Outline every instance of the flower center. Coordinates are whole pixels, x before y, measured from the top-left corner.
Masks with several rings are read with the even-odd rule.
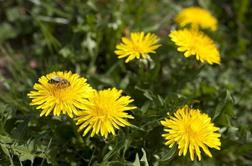
[[[68,88],[70,87],[60,88],[56,86],[54,86],[51,88],[51,92],[52,96],[54,96],[56,100],[57,104],[58,103],[64,102],[67,101],[70,97],[71,99],[72,93],[70,93],[71,91],[72,90]]]
[[[194,138],[198,136],[200,128],[200,124],[191,122],[188,122],[190,123],[185,126],[185,131],[189,138]]]
[[[97,106],[96,108],[97,112],[97,116],[103,116],[108,114],[108,110],[107,112],[106,109],[103,107],[104,108]]]
[[[140,44],[135,43],[134,45],[133,43],[132,49],[136,52],[142,52],[142,48],[138,45]]]
[[[114,104],[115,104],[113,100],[110,100],[110,98],[105,96],[100,96],[102,97],[96,98],[95,109],[95,113],[97,118],[102,120],[106,120],[111,116],[113,116],[113,110]]]

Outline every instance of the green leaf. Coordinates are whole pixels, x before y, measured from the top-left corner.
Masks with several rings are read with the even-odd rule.
[[[134,163],[133,161],[133,166],[141,166],[138,153],[137,152],[135,159]]]
[[[214,114],[213,119],[214,120],[219,124],[225,126],[230,127],[232,126],[231,122],[231,118],[235,115],[234,108],[234,102],[233,97],[232,97],[230,92],[228,91],[226,91],[226,94],[224,102],[217,106],[217,108]]]
[[[17,36],[17,33],[13,27],[8,23],[4,22],[5,23],[0,24],[0,43],[5,40],[9,39],[14,38]]]
[[[1,147],[3,151],[9,158],[9,160],[11,164],[11,166],[14,166],[14,163],[9,151],[9,149],[5,146],[10,146],[8,145],[1,144]]]
[[[143,148],[141,149],[143,153],[143,155],[140,160],[139,157],[138,152],[136,155],[134,163],[133,161],[133,166],[149,166],[149,165],[146,154],[145,150]]]
[[[171,159],[175,154],[177,150],[177,148],[178,147],[174,146],[170,149],[169,150],[169,151],[165,153],[165,155],[161,157],[160,161],[166,161]]]
[[[13,142],[13,141],[9,136],[1,135],[0,136],[0,143],[7,144],[9,144]]]
[[[143,155],[140,161],[142,161],[144,164],[144,166],[149,166],[149,165],[146,154],[145,150],[142,148]]]

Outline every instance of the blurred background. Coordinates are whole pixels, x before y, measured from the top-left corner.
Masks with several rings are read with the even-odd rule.
[[[62,166],[95,165],[153,165],[157,166],[180,165],[252,165],[252,60],[252,19],[252,4],[249,0],[124,0],[0,0],[0,161],[1,165],[58,165]],[[125,94],[132,96],[138,109],[133,112],[135,119],[130,122],[134,125],[129,128],[124,128],[118,132],[116,137],[109,137],[106,141],[99,137],[90,138],[89,136],[82,138],[76,134],[76,127],[65,117],[39,117],[39,112],[29,105],[30,101],[27,94],[39,77],[53,71],[70,71],[79,73],[87,78],[89,83],[96,89],[116,87],[124,90]],[[186,157],[178,157],[175,148],[171,149],[164,145],[164,141],[161,135],[163,131],[159,121],[165,117],[167,112],[173,113],[177,108],[186,103],[190,103],[204,112],[209,114],[216,126],[221,127],[222,141],[221,151],[212,150],[213,158],[204,157],[201,162],[196,161],[192,162]],[[193,59],[187,59],[177,52],[175,47],[168,37],[170,30],[176,28],[173,18],[182,9],[191,6],[198,6],[208,9],[219,20],[217,32],[205,31],[216,43],[221,53],[222,60],[221,65],[200,65]],[[162,46],[158,50],[157,54],[151,56],[153,60],[151,63],[143,65],[136,61],[125,64],[123,60],[119,60],[114,53],[116,44],[120,42],[121,37],[137,31],[151,32],[157,34],[161,39]]]

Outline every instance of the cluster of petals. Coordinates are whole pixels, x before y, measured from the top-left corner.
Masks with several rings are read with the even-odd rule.
[[[79,127],[79,131],[81,131],[85,128],[83,135],[87,135],[88,131],[92,131],[90,136],[94,136],[96,134],[103,136],[107,138],[108,134],[111,133],[115,136],[115,129],[119,129],[121,127],[130,126],[130,123],[126,120],[135,118],[126,112],[130,110],[137,108],[133,106],[127,106],[134,101],[130,96],[122,96],[122,90],[117,90],[116,88],[103,90],[98,91],[94,89],[87,83],[85,78],[71,72],[63,72],[59,71],[57,72],[53,72],[39,78],[38,83],[34,83],[33,89],[28,95],[32,100],[30,105],[35,105],[38,110],[41,110],[40,116],[48,116],[51,112],[54,116],[58,116],[62,114],[66,114],[70,117],[75,119],[76,123]]]
[[[134,32],[130,34],[130,37],[124,37],[120,40],[122,40],[122,42],[116,46],[115,54],[119,57],[117,58],[123,58],[127,57],[125,61],[127,63],[132,60],[135,59],[146,59],[150,53],[157,53],[154,51],[162,45],[158,44],[159,39],[155,34],[147,33],[146,36],[144,32]]]
[[[203,8],[194,6],[190,7],[185,8],[178,13],[175,18],[176,23],[180,25],[182,27],[189,25],[193,28],[197,28],[210,29],[213,31],[216,31],[218,22],[216,18],[207,10]]]
[[[178,30],[174,30],[170,32],[169,37],[175,44],[178,48],[176,49],[180,52],[184,52],[184,56],[187,57],[195,56],[197,60],[198,60],[202,63],[215,64],[220,64],[221,60],[220,54],[218,49],[216,45],[213,40],[200,30],[200,28],[206,29],[210,29],[214,31],[217,29],[217,20],[208,10],[198,7],[188,7],[179,12],[175,18],[175,20],[181,27],[185,27],[186,25],[190,25],[190,28],[186,28]]]
[[[130,125],[128,120],[135,118],[128,112],[137,108],[131,105],[134,100],[130,96],[122,95],[122,91],[115,88],[100,90],[95,90],[87,83],[87,79],[69,71],[57,71],[45,75],[39,78],[37,83],[34,84],[33,89],[27,94],[31,100],[31,105],[36,106],[36,109],[41,110],[40,116],[47,116],[51,114],[55,116],[66,115],[74,119],[78,127],[78,131],[84,136],[89,133],[91,137],[98,135],[107,138],[109,134],[116,135],[116,130]],[[209,116],[198,109],[193,109],[186,105],[175,112],[173,116],[169,116],[161,121],[165,133],[162,135],[166,142],[164,143],[170,147],[177,146],[179,151],[177,154],[185,156],[188,152],[190,155],[190,159],[193,160],[197,157],[200,161],[202,158],[201,152],[203,151],[207,156],[212,157],[209,147],[219,150],[221,146],[219,128],[214,126]],[[197,7],[190,7],[183,10],[175,17],[175,21],[182,27],[190,24],[190,28],[185,28],[177,30],[172,30],[169,35],[170,39],[174,42],[179,52],[183,52],[186,58],[195,56],[197,60],[203,63],[214,64],[220,64],[221,60],[219,51],[213,40],[200,30],[200,28],[208,28],[214,31],[217,29],[217,19],[207,10]],[[147,59],[151,53],[155,53],[160,46],[158,36],[152,33],[134,32],[127,37],[122,37],[120,44],[116,45],[115,55],[119,58],[125,58],[126,63],[135,59]]]
[[[211,118],[207,114],[203,113],[198,109],[192,109],[186,105],[183,107],[178,109],[174,114],[174,116],[169,116],[160,122],[164,127],[164,132],[166,132],[162,135],[166,141],[165,145],[169,145],[170,148],[178,144],[179,153],[180,157],[183,153],[184,157],[189,151],[190,155],[190,159],[193,160],[195,159],[195,153],[200,161],[202,157],[201,154],[202,149],[207,156],[212,157],[212,155],[208,147],[213,148],[220,150],[220,144],[221,146],[219,128],[214,126],[215,125],[211,122]]]
[[[210,64],[220,64],[221,58],[220,59],[220,54],[213,40],[202,32],[197,30],[191,29],[184,29],[180,30],[176,30],[172,31],[169,35],[172,41],[176,44],[178,48],[176,49],[180,52],[184,52],[184,56],[187,57],[195,56],[197,60],[198,60],[203,63],[206,62]]]

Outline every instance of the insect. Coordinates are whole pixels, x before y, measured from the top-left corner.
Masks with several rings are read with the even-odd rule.
[[[49,84],[53,84],[54,85],[58,88],[65,88],[69,86],[70,86],[70,82],[66,79],[56,76],[54,77],[53,77],[49,80],[48,81]]]

